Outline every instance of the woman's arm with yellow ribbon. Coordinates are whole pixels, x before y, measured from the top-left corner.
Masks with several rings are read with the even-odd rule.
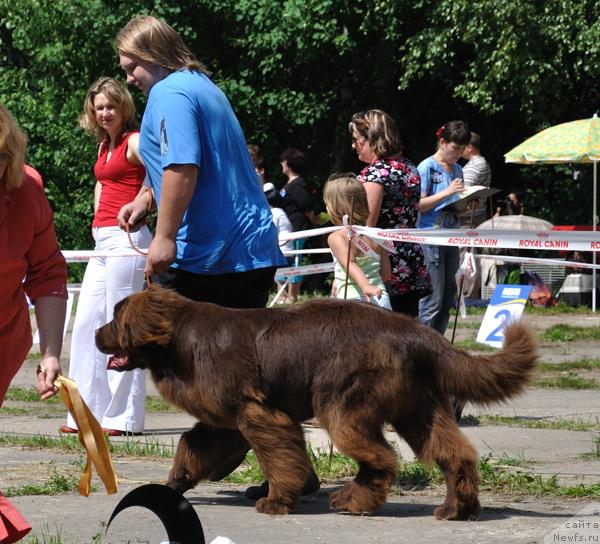
[[[116,476],[105,437],[99,424],[81,397],[75,382],[59,374],[54,382],[65,405],[77,423],[79,440],[85,448],[87,453],[87,460],[85,468],[80,480],[79,491],[81,495],[88,496],[90,491],[91,473],[93,464],[109,495],[117,492]],[[38,368],[38,374],[47,372],[40,364]]]

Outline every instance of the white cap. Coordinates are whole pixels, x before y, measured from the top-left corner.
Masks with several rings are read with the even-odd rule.
[[[276,189],[276,188],[273,183],[269,182],[268,182],[263,185],[263,190],[264,192],[268,192],[272,190]]]

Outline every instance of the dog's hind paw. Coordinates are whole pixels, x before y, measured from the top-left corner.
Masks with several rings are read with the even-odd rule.
[[[256,503],[256,508],[258,512],[271,515],[287,515],[290,511],[290,507],[278,501],[269,500],[266,496],[265,498],[259,499]]]
[[[441,520],[450,521],[454,520],[465,521],[474,521],[479,519],[480,509],[479,501],[477,499],[474,503],[468,506],[465,505],[461,508],[457,508],[456,505],[448,505],[445,503],[434,510],[434,514],[437,520]]]
[[[384,503],[379,504],[371,492],[364,487],[357,484],[353,481],[345,484],[343,488],[331,494],[330,499],[330,506],[332,510],[341,513],[348,513],[356,515],[370,515]]]

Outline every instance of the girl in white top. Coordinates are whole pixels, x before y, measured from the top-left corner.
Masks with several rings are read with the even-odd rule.
[[[272,183],[265,183],[263,186],[263,190],[269,204],[273,218],[273,221],[277,229],[279,235],[286,233],[291,233],[293,230],[292,225],[286,213],[282,208],[283,200],[279,192]],[[292,251],[294,246],[292,241],[288,241],[283,245],[279,244],[282,251]]]
[[[365,237],[355,235],[349,245],[349,228],[343,228],[328,235],[328,244],[334,256],[335,264],[332,296],[342,299],[361,300],[374,303],[387,309],[392,309],[384,283],[391,278],[391,267],[389,258],[385,250],[375,242]],[[361,182],[352,174],[344,174],[330,177],[324,188],[323,197],[331,220],[334,225],[343,225],[343,216],[347,215],[351,224],[365,225],[369,214],[367,195]]]
[[[286,213],[282,208],[283,203],[283,199],[278,191],[273,184],[268,182],[263,185],[263,190],[270,207],[274,223],[277,229],[279,235],[293,232],[293,227]],[[294,251],[294,241],[289,241],[284,243],[279,243],[281,251]],[[275,279],[278,293],[282,288],[286,280],[285,277],[276,276]],[[277,303],[283,304],[294,301],[288,300],[284,294]],[[287,256],[288,265],[291,266],[294,264],[294,257]]]

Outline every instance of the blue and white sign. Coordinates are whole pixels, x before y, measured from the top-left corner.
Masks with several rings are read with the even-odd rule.
[[[476,340],[477,342],[487,344],[498,348],[502,347],[502,343],[504,339],[504,329],[508,323],[518,321],[522,314],[530,292],[533,286],[528,285],[497,285],[487,309]]]

